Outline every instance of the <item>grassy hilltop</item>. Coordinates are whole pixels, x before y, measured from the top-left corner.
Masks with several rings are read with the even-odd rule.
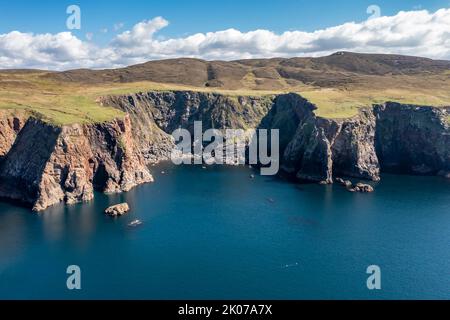
[[[336,118],[344,118],[356,114],[358,108],[388,101],[425,105],[444,106],[450,105],[450,62],[405,56],[357,54],[346,52],[320,58],[264,59],[227,62],[218,61],[209,62],[195,59],[176,59],[150,62],[121,69],[107,70],[75,70],[63,72],[53,72],[29,70],[10,70],[0,71],[0,109],[22,109],[33,112],[45,120],[58,125],[91,122],[104,122],[124,114],[113,108],[99,106],[97,101],[100,96],[152,91],[185,90],[215,92],[233,96],[244,95],[270,95],[288,92],[296,92],[307,98],[318,106],[317,114],[325,117]]]

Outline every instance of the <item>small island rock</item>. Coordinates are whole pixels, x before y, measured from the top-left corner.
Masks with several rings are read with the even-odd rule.
[[[130,208],[128,204],[126,203],[121,203],[123,204],[118,204],[110,207],[105,210],[105,214],[115,217],[117,216],[121,216],[125,214],[130,211]]]
[[[348,188],[349,191],[353,192],[370,193],[374,192],[374,188],[371,185],[359,183],[357,185],[352,188]]]

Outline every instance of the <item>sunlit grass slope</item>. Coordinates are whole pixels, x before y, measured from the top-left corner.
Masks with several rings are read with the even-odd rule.
[[[317,87],[313,85],[298,85],[275,90],[256,90],[243,84],[240,90],[227,90],[216,88],[211,88],[149,82],[87,84],[59,81],[43,76],[46,72],[38,71],[1,71],[0,76],[0,109],[20,109],[32,112],[46,121],[59,125],[78,123],[104,122],[115,118],[125,116],[122,112],[111,107],[101,106],[98,102],[99,97],[109,95],[118,95],[141,92],[156,91],[186,90],[218,93],[233,96],[256,96],[271,95],[289,92],[296,92],[308,99],[318,107],[317,114],[324,117],[337,118],[343,118],[350,117],[356,114],[359,108],[389,101],[425,105],[443,106],[450,105],[450,80],[448,75],[433,75],[429,77],[396,76],[367,78],[356,84],[331,88]]]

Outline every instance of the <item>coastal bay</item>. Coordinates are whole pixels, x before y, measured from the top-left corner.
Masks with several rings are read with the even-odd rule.
[[[142,185],[127,193],[111,195],[98,193],[91,202],[69,206],[57,205],[37,215],[24,208],[2,202],[0,213],[0,297],[4,299],[24,298],[35,299],[63,298],[68,299],[228,299],[232,298],[253,299],[448,299],[450,283],[445,275],[450,267],[449,239],[450,181],[441,177],[424,177],[385,174],[375,185],[376,192],[369,194],[350,193],[340,185],[296,184],[276,177],[248,176],[254,171],[241,167],[225,167],[177,166],[162,164],[151,168],[157,183]],[[69,291],[66,287],[66,267],[75,264],[82,269],[82,291]],[[379,265],[382,273],[382,291],[369,291],[366,286],[367,267],[374,264]],[[105,208],[118,202],[129,202],[131,209],[128,217],[113,219],[102,214]],[[144,223],[137,228],[130,228],[127,223],[138,218]]]

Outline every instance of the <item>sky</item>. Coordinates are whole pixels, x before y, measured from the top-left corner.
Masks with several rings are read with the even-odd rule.
[[[450,59],[450,0],[364,0],[330,1],[276,0],[178,1],[174,0],[158,1],[129,0],[31,1],[20,0],[12,1],[0,0],[0,68],[32,68],[62,70],[76,68],[112,68],[144,62],[150,60],[181,57],[193,57],[211,60],[230,60],[246,58],[259,58],[327,55],[337,51],[346,51],[407,54],[439,59]],[[69,29],[67,25],[68,18],[74,26],[73,15],[66,10],[71,4],[80,8],[80,29]]]

